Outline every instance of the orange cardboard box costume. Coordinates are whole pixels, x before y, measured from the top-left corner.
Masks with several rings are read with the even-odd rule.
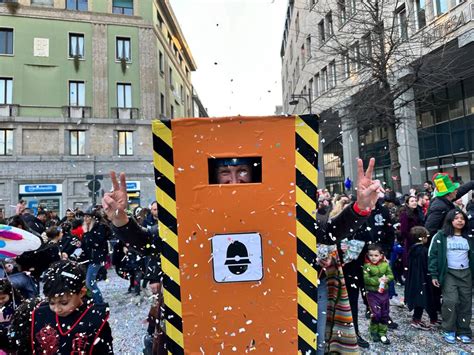
[[[162,267],[165,274],[164,285],[165,323],[168,351],[172,353],[242,353],[252,350],[259,353],[291,354],[316,349],[317,287],[317,273],[314,267],[316,244],[314,229],[316,210],[318,135],[318,118],[314,115],[298,116],[201,118],[178,119],[153,122],[154,161],[158,203],[160,235],[163,241]],[[213,163],[230,159],[250,161],[258,173],[253,172],[254,181],[243,184],[213,184]]]

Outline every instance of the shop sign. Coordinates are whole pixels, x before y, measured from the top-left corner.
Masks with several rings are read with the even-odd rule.
[[[447,18],[446,20],[432,28],[429,28],[426,30],[422,39],[423,44],[426,46],[430,45],[430,44],[446,37],[446,36],[462,26],[466,23],[466,17],[463,11],[459,13]]]
[[[58,193],[62,193],[62,185],[60,184],[33,184],[29,185],[20,185],[19,189],[19,193],[22,194],[39,194]]]
[[[126,184],[127,191],[140,191],[140,181],[127,181]]]
[[[469,30],[458,37],[458,47],[460,48],[472,42],[474,42],[474,29],[471,29]]]

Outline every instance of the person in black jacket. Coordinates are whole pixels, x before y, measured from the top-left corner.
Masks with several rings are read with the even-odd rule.
[[[425,227],[429,232],[431,238],[440,230],[443,225],[445,215],[451,210],[455,208],[455,206],[453,202],[459,199],[470,191],[474,189],[474,180],[461,185],[453,182],[451,177],[444,173],[436,173],[433,179],[436,186],[435,198],[431,200],[425,222]]]
[[[365,242],[364,248],[357,259],[348,263],[343,265],[344,276],[346,281],[347,289],[353,317],[354,328],[358,337],[359,347],[368,348],[369,344],[360,336],[358,324],[358,311],[359,295],[360,293],[367,308],[366,314],[369,315],[368,304],[365,295],[366,292],[363,277],[363,267],[368,245],[373,244],[380,244],[384,253],[389,260],[393,245],[395,236],[395,232],[390,211],[384,204],[384,198],[377,199],[377,201],[368,219],[361,228],[350,235],[349,239],[361,240]],[[389,285],[389,291],[390,297],[396,296],[394,285],[392,281]],[[390,319],[388,326],[392,329],[396,329],[398,325]]]
[[[408,309],[414,311],[411,326],[417,329],[425,330],[429,330],[438,324],[438,320],[433,297],[433,293],[432,280],[428,270],[428,250],[427,246],[428,238],[428,231],[423,226],[416,226],[411,228],[410,233],[411,245],[408,256],[408,262],[407,277],[405,287],[405,298]],[[430,325],[425,324],[422,320],[422,316],[424,309],[430,317]]]
[[[62,223],[60,228],[62,229],[63,235],[59,243],[60,247],[61,257],[63,259],[67,259],[71,258],[77,260],[80,254],[77,250],[81,247],[81,243],[79,239],[70,232],[72,227],[70,221]]]
[[[158,223],[158,205],[157,201],[153,201],[150,206],[149,212],[141,223],[144,227],[147,227],[155,225]],[[138,220],[138,216],[135,215],[137,218]]]
[[[368,308],[368,303],[367,303],[365,287],[363,276],[363,265],[367,249],[366,245],[363,250],[356,259],[347,263],[343,264],[343,270],[345,282],[347,288],[348,296],[352,314],[352,318],[355,331],[356,332],[358,345],[362,348],[369,348],[370,344],[361,336],[359,329],[358,315],[359,313],[359,294],[360,294],[367,310]],[[365,238],[364,226],[363,226],[347,238],[352,239],[366,241]],[[342,245],[338,244],[340,255],[344,255],[344,250],[340,249]]]
[[[47,238],[47,242],[38,250],[26,252],[16,258],[16,263],[20,266],[22,271],[29,271],[38,289],[41,276],[53,262],[60,260],[60,253],[59,242],[61,238],[61,232],[55,227],[51,227],[44,234]]]
[[[85,275],[81,265],[70,261],[60,261],[50,266],[45,274],[43,292],[47,300],[32,299],[24,302],[15,312],[9,332],[9,342],[16,350],[15,354],[102,354],[113,354],[113,341],[111,329],[108,321],[109,313],[107,304],[97,305],[86,296]]]
[[[27,226],[37,234],[40,235],[46,230],[45,221],[46,223],[46,212],[44,211],[38,211],[36,218],[33,214],[32,214],[30,209],[25,209],[22,215],[21,216],[25,222]]]
[[[7,220],[6,220],[4,212],[2,208],[0,208],[0,224],[7,224]]]
[[[395,237],[395,231],[391,217],[390,211],[384,205],[384,199],[382,198],[377,201],[375,207],[366,223],[366,229],[362,228],[366,235],[365,240],[367,242],[380,244],[384,254],[389,260]]]
[[[99,271],[103,268],[106,262],[108,253],[108,245],[107,241],[109,233],[108,226],[100,222],[100,214],[93,208],[88,208],[84,215],[84,221],[83,226],[84,234],[82,240],[82,248],[84,253],[84,257],[88,262],[86,277],[86,285],[88,290],[92,292],[92,298],[96,304],[100,304],[104,303],[102,295],[97,283]]]
[[[11,282],[6,278],[0,278],[0,354],[10,354],[15,350],[11,343],[9,345],[8,332],[9,328],[11,324],[11,320],[13,315],[15,311],[22,301],[22,296]]]

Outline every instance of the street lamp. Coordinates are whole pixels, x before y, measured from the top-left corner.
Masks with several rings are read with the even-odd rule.
[[[299,99],[303,99],[306,102],[308,111],[309,111],[309,114],[312,114],[312,100],[311,89],[308,89],[308,93],[296,94],[292,94],[291,98],[293,99],[290,102],[289,100],[289,105],[298,105],[299,101]]]

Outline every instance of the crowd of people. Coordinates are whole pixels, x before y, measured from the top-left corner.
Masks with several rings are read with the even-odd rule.
[[[112,335],[108,320],[108,306],[99,287],[101,281],[106,279],[108,269],[114,267],[118,275],[130,281],[127,293],[131,293],[138,305],[146,296],[154,300],[150,311],[148,332],[145,336],[145,353],[152,353],[154,335],[159,314],[161,271],[158,258],[153,256],[143,257],[135,250],[116,238],[101,205],[91,206],[84,211],[68,209],[61,220],[56,213],[40,206],[35,213],[27,207],[25,201],[20,200],[16,207],[15,215],[8,218],[2,217],[0,223],[28,231],[42,240],[42,246],[38,250],[26,252],[17,257],[2,259],[0,265],[0,354],[57,353],[69,354],[90,353],[102,354],[113,353]],[[153,202],[149,208],[136,208],[129,212],[140,225],[157,237],[157,203]],[[45,297],[40,297],[40,290]]]
[[[469,196],[474,187],[474,182],[463,184],[456,182],[447,174],[439,173],[434,176],[433,181],[426,181],[420,191],[413,189],[406,195],[397,195],[388,188],[378,201],[364,225],[347,238],[339,241],[328,254],[328,245],[318,244],[318,262],[321,268],[318,293],[327,294],[327,275],[333,268],[342,267],[358,345],[362,348],[370,348],[370,343],[362,337],[359,327],[359,296],[366,307],[366,317],[370,320],[369,333],[372,341],[390,345],[389,330],[398,328],[398,324],[392,321],[390,306],[398,312],[412,312],[411,326],[421,331],[442,331],[442,336],[447,343],[454,344],[457,340],[465,344],[471,343],[472,333],[471,325],[472,311],[472,279],[474,275],[474,195]],[[319,191],[318,221],[333,218],[351,203],[351,195],[333,195],[324,189]],[[330,332],[331,324],[324,325],[328,307],[320,299],[318,305],[318,350],[323,354]],[[423,312],[427,313],[427,319],[423,321]]]
[[[370,319],[369,333],[372,341],[390,345],[390,330],[399,327],[391,318],[390,311],[412,312],[411,326],[422,331],[442,330],[442,336],[447,343],[454,344],[456,340],[467,344],[471,342],[472,294],[472,279],[474,272],[474,199],[463,200],[474,188],[474,181],[461,185],[441,172],[425,183],[422,191],[411,190],[406,196],[398,196],[389,189],[382,190],[380,184],[365,177],[360,161],[358,196],[342,194],[331,195],[327,190],[318,190],[317,224],[318,244],[316,262],[319,266],[317,343],[318,353],[327,353],[335,322],[331,317],[337,307],[332,302],[332,281],[335,274],[343,275],[347,291],[341,296],[346,298],[356,337],[356,346],[369,349],[370,343],[362,337],[359,325],[359,299],[364,300],[366,318]],[[85,351],[98,354],[113,353],[112,334],[108,321],[108,306],[101,292],[99,282],[107,277],[107,270],[113,265],[120,276],[129,280],[128,292],[138,297],[145,292],[155,295],[149,314],[149,325],[145,340],[144,354],[165,353],[164,335],[160,326],[162,298],[162,275],[159,258],[161,246],[158,230],[158,206],[155,201],[147,208],[138,207],[127,213],[127,198],[124,173],[119,179],[112,173],[113,190],[106,194],[101,205],[91,206],[85,211],[68,209],[62,220],[53,212],[39,208],[34,214],[22,200],[18,203],[15,215],[0,222],[29,231],[44,240],[42,247],[13,259],[2,259],[0,270],[0,353],[81,353]],[[242,183],[237,176],[228,183]],[[373,164],[371,160],[367,174],[372,174]],[[423,321],[423,312],[427,313],[428,319]]]

